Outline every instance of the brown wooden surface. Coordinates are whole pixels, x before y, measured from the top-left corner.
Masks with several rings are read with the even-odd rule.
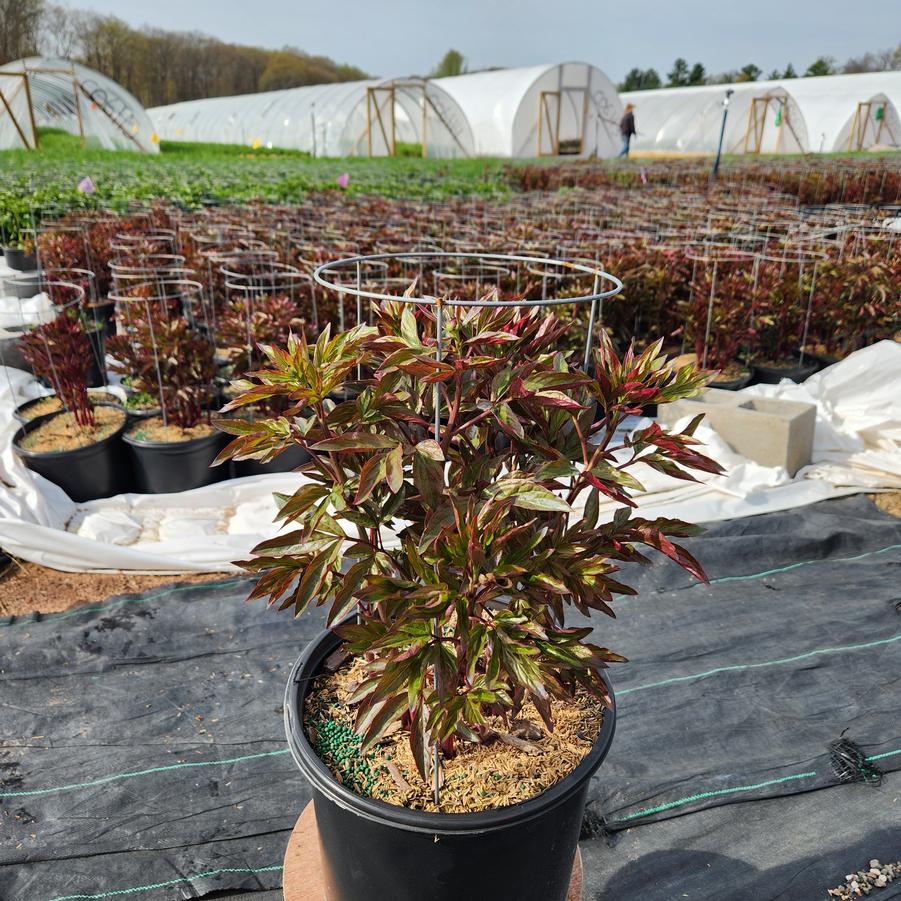
[[[300,816],[291,834],[284,859],[283,888],[285,901],[328,901],[321,863],[319,841],[313,804],[309,802]],[[572,878],[566,901],[582,901],[582,863],[581,854],[577,847]]]

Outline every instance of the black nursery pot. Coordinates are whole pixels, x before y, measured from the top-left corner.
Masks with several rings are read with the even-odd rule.
[[[839,362],[839,358],[828,355],[805,352],[805,361],[809,361],[811,363],[816,363],[818,367],[818,371],[820,371]]]
[[[32,367],[22,354],[21,346],[21,337],[28,333],[28,328],[9,328],[5,330],[9,337],[0,339],[0,363],[6,366],[22,370],[26,372],[32,372]]]
[[[297,444],[282,453],[270,462],[266,463],[250,459],[233,462],[234,477],[238,478],[242,477],[294,471],[304,464],[309,461],[309,453]]]
[[[36,271],[25,274],[20,274],[10,277],[3,278],[3,283],[4,291],[7,296],[23,299],[32,298],[41,292],[41,275]]]
[[[186,441],[176,442],[166,442],[142,440],[127,434],[122,437],[130,452],[136,488],[139,493],[159,494],[179,492],[208,485],[220,481],[226,477],[228,470],[224,467],[211,468],[212,462],[226,443],[226,437],[222,432],[215,431],[209,435]]]
[[[14,450],[30,469],[58,485],[76,503],[117,495],[130,489],[131,471],[122,443],[122,437],[127,424],[124,417],[122,424],[115,432],[98,442],[84,447],[66,451],[42,452],[24,449],[18,444],[28,433],[42,423],[62,413],[52,413],[35,419],[23,425],[16,433],[13,439]]]
[[[805,355],[803,365],[798,355],[798,365],[783,367],[769,367],[751,363],[752,383],[765,384],[777,384],[783,379],[789,379],[797,383],[801,383],[821,369],[819,362],[811,359],[809,355]]]
[[[91,305],[86,308],[86,314],[88,318],[102,334],[104,338],[114,336],[117,331],[115,317],[115,302],[111,301],[103,302]]]
[[[36,270],[37,266],[36,256],[33,254],[26,254],[23,248],[11,247],[4,247],[4,257],[7,266],[16,270],[29,272]]]
[[[329,654],[339,645],[338,637],[325,631],[307,649],[294,666],[287,687],[285,706],[286,731],[293,757],[312,787],[329,901],[459,901],[481,898],[497,901],[565,901],[591,778],[608,753],[615,729],[615,711],[608,710],[592,750],[569,775],[533,799],[497,810],[460,814],[443,814],[413,810],[357,795],[337,781],[309,744],[301,723],[305,695]]]
[[[715,380],[709,383],[708,387],[722,390],[737,391],[751,384],[752,378],[750,372],[749,374],[735,379]]]
[[[101,387],[106,384],[105,371],[105,351],[103,330],[93,329],[86,332],[91,348],[91,366],[87,378],[87,386],[91,388]]]

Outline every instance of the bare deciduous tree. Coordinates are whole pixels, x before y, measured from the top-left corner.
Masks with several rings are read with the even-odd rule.
[[[42,19],[45,9],[44,0],[0,0],[0,63],[18,59],[35,54],[38,49]]]

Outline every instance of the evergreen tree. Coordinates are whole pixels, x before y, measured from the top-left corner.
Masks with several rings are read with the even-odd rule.
[[[643,72],[643,78],[642,89],[645,90],[653,89],[661,87],[661,80],[659,75],[655,69],[649,68]]]
[[[432,72],[430,77],[434,78],[455,76],[462,74],[466,71],[465,59],[461,53],[454,49],[449,49],[437,66]]]
[[[680,57],[675,60],[672,69],[668,74],[668,86],[673,87],[685,86],[689,84],[689,68],[686,60]]]
[[[655,69],[642,70],[638,68],[633,68],[628,72],[623,81],[619,86],[619,90],[624,92],[629,91],[647,90],[660,87],[660,79],[658,74]]]
[[[833,74],[835,70],[835,61],[832,57],[826,56],[820,56],[808,67],[805,73],[806,77],[824,76]]]
[[[700,62],[696,62],[693,66],[689,74],[688,79],[690,85],[701,85],[705,83],[706,77],[706,71],[704,66]]]

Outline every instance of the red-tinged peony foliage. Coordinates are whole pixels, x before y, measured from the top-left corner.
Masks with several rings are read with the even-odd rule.
[[[238,297],[225,304],[216,321],[216,340],[229,362],[240,375],[263,365],[264,357],[259,348],[260,344],[285,344],[292,330],[299,331],[305,326],[299,318],[298,303],[288,295],[273,294],[256,296]]]
[[[192,428],[208,415],[213,392],[212,385],[216,372],[213,347],[207,338],[191,328],[184,319],[169,317],[165,310],[151,309],[150,315],[130,318],[126,331],[106,340],[106,351],[114,359],[113,368],[129,378],[130,385],[136,390],[157,397],[169,423],[185,429]]]
[[[62,310],[51,322],[37,326],[20,339],[22,352],[36,376],[47,379],[65,407],[72,413],[80,426],[87,428],[94,425],[94,414],[87,390],[87,383],[94,360],[91,344],[76,309]]]
[[[328,607],[328,624],[345,640],[347,652],[367,660],[368,678],[357,688],[357,729],[368,749],[397,721],[406,729],[422,775],[428,776],[430,742],[451,753],[455,736],[480,740],[489,714],[514,715],[529,698],[552,728],[551,701],[584,689],[609,704],[601,672],[622,657],[604,646],[601,630],[569,624],[567,610],[612,614],[615,597],[636,592],[614,577],[622,564],[647,562],[647,547],[662,552],[698,579],[705,579],[701,565],[676,540],[699,531],[684,522],[635,516],[632,495],[643,488],[631,472],[639,463],[679,478],[694,479],[693,471],[717,473],[719,466],[698,452],[693,423],[681,434],[668,434],[655,425],[625,436],[618,430],[630,410],[693,395],[706,378],[690,366],[666,369],[658,342],[637,357],[630,349],[620,360],[605,337],[594,353],[591,377],[558,348],[566,326],[534,308],[445,308],[443,356],[437,359],[434,311],[391,302],[377,308],[375,326],[359,326],[333,337],[327,329],[314,344],[293,335],[284,347],[264,347],[268,366],[241,384],[242,394],[225,409],[237,409],[281,396],[293,404],[283,416],[266,420],[223,419],[216,424],[235,437],[221,457],[269,459],[297,443],[309,452],[305,483],[292,497],[282,497],[279,517],[291,530],[258,546],[244,568],[260,575],[252,596],[299,615],[312,604]],[[360,363],[374,375],[359,382],[355,399],[336,404],[328,398],[355,376]],[[435,392],[440,426],[435,434]],[[600,505],[615,503],[615,514]]]

